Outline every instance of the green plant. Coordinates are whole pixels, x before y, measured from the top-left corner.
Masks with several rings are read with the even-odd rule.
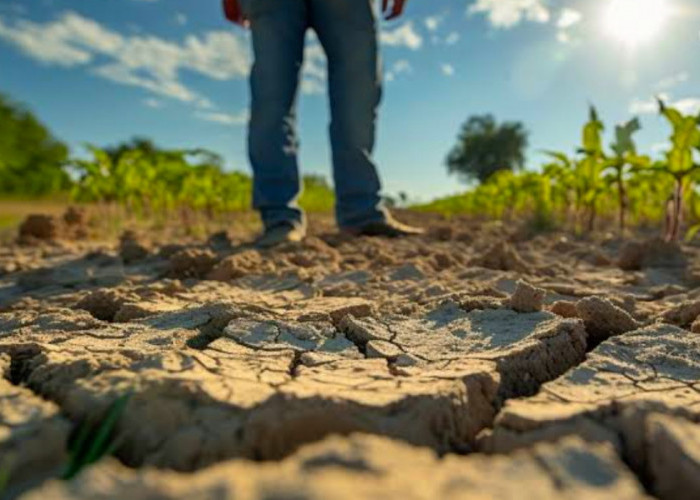
[[[607,179],[616,186],[619,207],[618,216],[618,226],[620,234],[624,234],[627,224],[627,214],[629,207],[629,199],[626,178],[630,169],[647,168],[651,162],[649,157],[639,155],[632,136],[642,128],[637,117],[615,128],[615,141],[611,146],[614,155],[606,158],[606,166],[611,172],[611,176]]]
[[[0,499],[3,493],[7,488],[11,477],[12,463],[14,459],[13,455],[9,454],[4,456],[0,462]]]
[[[131,397],[131,393],[126,393],[115,400],[108,408],[103,418],[96,423],[86,422],[79,426],[73,438],[69,444],[69,462],[61,478],[67,480],[72,479],[86,467],[113,453],[119,445],[119,441],[114,435],[116,426],[123,413]]]
[[[694,157],[695,152],[700,150],[700,115],[684,115],[678,110],[666,105],[662,99],[658,99],[660,111],[672,127],[671,146],[663,161],[655,162],[651,167],[656,171],[672,177],[674,182],[673,193],[669,202],[670,207],[667,214],[665,237],[667,241],[676,241],[680,238],[681,226],[686,190],[691,184],[693,175],[700,170],[700,164],[696,163]]]

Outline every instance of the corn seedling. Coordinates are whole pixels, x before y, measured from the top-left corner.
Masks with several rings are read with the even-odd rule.
[[[78,475],[83,469],[104,457],[112,454],[118,447],[119,441],[114,434],[117,423],[123,414],[130,399],[131,395],[127,393],[119,397],[110,405],[102,419],[95,424],[86,422],[79,426],[73,438],[69,444],[69,463],[61,477],[65,480],[71,479]]]

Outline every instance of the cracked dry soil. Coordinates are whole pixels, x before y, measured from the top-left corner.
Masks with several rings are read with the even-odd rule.
[[[337,236],[321,221],[320,232],[303,243],[260,253],[240,244],[249,234],[216,235],[205,241],[149,241],[130,234],[115,243],[51,239],[0,248],[0,465],[9,475],[6,498],[39,499],[166,499],[523,498],[698,499],[700,488],[700,250],[694,247],[677,248],[653,240],[633,242],[637,263],[630,263],[628,243],[614,239],[578,239],[560,234],[529,237],[499,226],[414,214],[415,221],[432,228],[427,236],[394,241]],[[133,394],[118,422],[119,445],[114,453],[69,482],[54,479],[68,460],[67,439],[80,423],[99,421],[116,398],[127,392]]]

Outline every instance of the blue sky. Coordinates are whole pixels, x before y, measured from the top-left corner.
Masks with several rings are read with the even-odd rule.
[[[454,142],[461,123],[472,114],[491,112],[500,120],[522,120],[531,132],[529,166],[536,169],[542,158],[539,150],[548,149],[574,150],[589,103],[595,103],[611,132],[613,124],[638,113],[645,127],[639,138],[641,150],[651,153],[662,147],[669,133],[654,111],[652,96],[661,94],[688,111],[700,110],[700,2],[696,0],[635,0],[640,4],[666,1],[670,16],[656,35],[632,48],[611,34],[610,23],[604,23],[611,2],[631,0],[410,0],[404,18],[382,25],[382,47],[387,81],[379,131],[377,156],[388,193],[407,191],[413,198],[425,199],[462,190],[456,178],[447,175],[443,159]],[[203,146],[223,154],[229,167],[248,171],[245,150],[245,123],[248,99],[247,78],[250,61],[247,34],[223,21],[218,0],[4,0],[0,4],[0,91],[28,105],[77,153],[85,141],[105,146],[136,135],[149,136],[165,147]],[[303,172],[330,175],[323,53],[313,37],[309,39],[300,113]]]

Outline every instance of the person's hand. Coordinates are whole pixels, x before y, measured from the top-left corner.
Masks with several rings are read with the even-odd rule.
[[[243,12],[240,4],[240,0],[223,0],[223,7],[226,18],[233,23],[237,24],[244,27],[248,27],[248,21]]]
[[[407,0],[382,0],[382,12],[384,15],[385,20],[392,20],[400,17],[403,13],[405,6]]]

